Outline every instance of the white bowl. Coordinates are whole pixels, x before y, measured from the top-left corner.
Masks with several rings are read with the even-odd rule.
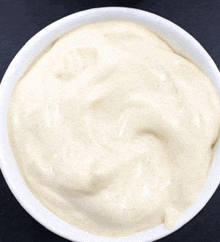
[[[53,232],[72,241],[89,242],[145,242],[154,241],[163,237],[175,231],[181,227],[194,217],[205,205],[211,197],[217,188],[220,182],[220,143],[216,145],[214,158],[210,173],[205,186],[199,197],[189,209],[185,211],[177,225],[172,230],[165,230],[162,225],[153,228],[132,236],[117,238],[106,238],[93,235],[80,230],[68,224],[47,210],[33,195],[27,187],[19,171],[9,143],[9,138],[7,130],[7,113],[13,89],[16,83],[22,76],[33,61],[59,37],[66,33],[74,28],[93,22],[112,20],[125,20],[134,22],[145,26],[166,41],[175,51],[189,59],[198,65],[211,79],[219,94],[220,94],[220,74],[212,59],[199,43],[195,39],[182,29],[168,20],[151,13],[144,11],[135,9],[118,7],[107,7],[88,10],[73,14],[53,23],[38,33],[25,44],[15,57],[9,66],[2,80],[0,91],[0,150],[1,168],[5,179],[9,187],[18,201],[29,214],[44,226]]]

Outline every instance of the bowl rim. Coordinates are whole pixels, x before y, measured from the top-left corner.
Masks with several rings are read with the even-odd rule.
[[[121,16],[127,16],[126,19],[142,23],[146,21],[156,23],[163,26],[168,32],[178,35],[180,39],[191,44],[191,47],[200,58],[204,58],[204,65],[207,65],[210,78],[215,81],[215,85],[220,95],[220,74],[218,69],[213,60],[201,45],[193,37],[180,27],[168,20],[155,14],[143,10],[125,7],[102,7],[100,8],[94,8],[71,14],[54,22],[43,29],[33,36],[21,49],[13,59],[6,71],[3,77],[0,88],[0,121],[4,120],[0,124],[0,152],[1,170],[6,182],[16,199],[27,212],[36,220],[45,227],[54,233],[67,239],[79,242],[89,242],[93,241],[100,242],[130,242],[134,241],[147,242],[154,241],[164,237],[174,232],[190,221],[195,216],[196,216],[209,200],[216,190],[220,182],[220,162],[220,147],[218,142],[217,149],[219,153],[214,159],[210,172],[211,176],[208,177],[205,187],[196,201],[187,211],[188,215],[181,220],[175,228],[168,230],[163,229],[161,225],[155,228],[141,232],[141,233],[125,237],[111,238],[101,237],[87,233],[68,224],[57,217],[48,210],[39,202],[36,199],[26,186],[16,164],[11,165],[15,160],[11,151],[7,129],[7,115],[8,103],[14,86],[10,80],[15,79],[15,74],[19,72],[18,67],[21,63],[25,64],[20,74],[31,64],[25,62],[25,57],[30,54],[31,49],[39,54],[51,44],[51,41],[41,49],[36,51],[36,47],[42,41],[43,41],[53,33],[55,33],[53,38],[56,39],[60,36],[72,29],[86,24],[85,19],[88,23],[92,22],[107,21],[101,20],[104,14],[112,20],[116,18],[123,20]],[[199,66],[203,65],[202,61]],[[197,64],[198,62],[194,60]],[[66,29],[67,24],[68,28]]]

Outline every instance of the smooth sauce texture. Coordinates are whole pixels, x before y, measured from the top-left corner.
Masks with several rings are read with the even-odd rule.
[[[121,236],[133,234],[164,223],[165,228],[172,228],[178,221],[181,215],[195,200],[204,186],[212,160],[214,143],[218,137],[220,120],[220,105],[217,93],[210,80],[197,66],[174,52],[165,42],[143,27],[129,22],[112,21],[87,25],[79,28],[61,38],[33,65],[29,71],[17,84],[12,97],[8,118],[8,126],[12,147],[21,172],[28,186],[39,201],[45,205],[49,210],[67,222],[85,231],[102,236]]]

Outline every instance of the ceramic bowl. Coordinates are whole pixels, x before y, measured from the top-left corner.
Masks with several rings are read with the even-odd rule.
[[[194,217],[205,205],[211,197],[217,188],[220,182],[220,146],[218,142],[215,148],[215,154],[208,179],[204,188],[200,195],[190,208],[183,213],[179,222],[173,229],[169,230],[164,229],[162,225],[156,227],[131,236],[118,238],[109,238],[99,237],[85,232],[75,227],[68,224],[53,214],[42,205],[34,196],[27,187],[20,173],[11,149],[7,129],[7,113],[13,89],[15,85],[34,60],[58,38],[73,29],[80,26],[95,22],[114,20],[125,20],[134,22],[142,25],[151,30],[164,40],[177,52],[197,64],[209,77],[220,94],[220,74],[215,64],[211,58],[201,45],[191,36],[185,31],[173,23],[163,18],[148,12],[136,9],[117,7],[100,8],[92,9],[76,13],[63,18],[53,23],[39,32],[25,44],[15,57],[9,66],[3,78],[0,88],[0,151],[1,169],[4,177],[10,189],[18,201],[29,214],[45,227],[55,233],[71,241],[82,242],[147,242],[154,241],[170,234],[180,228]]]

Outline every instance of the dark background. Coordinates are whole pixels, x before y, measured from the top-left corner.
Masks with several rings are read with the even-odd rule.
[[[113,6],[126,6],[140,9],[155,13],[170,20],[183,28],[199,41],[211,56],[220,69],[220,0],[140,0],[132,0],[128,1],[122,0],[0,0],[0,81],[9,64],[15,55],[24,44],[36,33],[49,24],[67,15],[83,10],[96,7]],[[67,242],[67,240],[60,237],[47,230],[26,213],[13,196],[5,182],[1,172],[0,173],[0,242]],[[220,242],[220,187],[206,206],[193,220],[176,232],[158,241],[159,242]]]

